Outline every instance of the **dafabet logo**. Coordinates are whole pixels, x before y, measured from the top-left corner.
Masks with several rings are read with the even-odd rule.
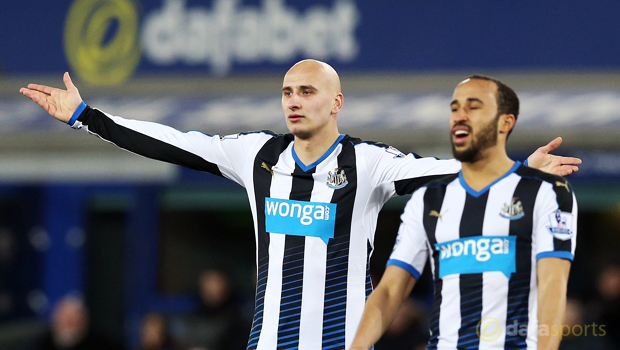
[[[75,0],[72,4],[66,19],[64,39],[65,51],[69,64],[81,79],[93,85],[113,85],[121,83],[131,76],[138,65],[141,55],[141,51],[138,41],[138,15],[136,4],[130,0]]]

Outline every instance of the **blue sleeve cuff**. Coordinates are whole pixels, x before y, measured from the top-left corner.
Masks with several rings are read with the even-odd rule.
[[[542,252],[538,254],[537,253],[536,259],[537,261],[543,258],[559,258],[568,260],[573,261],[574,257],[574,256],[571,252],[565,251],[551,251],[547,252]]]
[[[413,266],[399,260],[393,259],[389,259],[386,265],[386,266],[393,265],[401,268],[409,272],[416,280],[419,279],[421,273],[414,268]]]
[[[523,163],[524,166],[529,166],[528,163],[528,159],[526,159]]]
[[[78,118],[87,106],[82,100],[81,104],[80,104],[73,114],[71,118],[67,123],[69,125],[73,126]]]

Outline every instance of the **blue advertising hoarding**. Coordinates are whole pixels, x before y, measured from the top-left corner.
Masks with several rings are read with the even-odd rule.
[[[310,57],[331,62],[339,71],[362,72],[412,72],[483,68],[511,70],[571,70],[620,69],[620,26],[617,21],[620,2],[608,0],[580,1],[474,1],[460,2],[452,1],[416,2],[400,0],[387,2],[343,0],[318,0],[304,3],[281,0],[92,0],[59,1],[28,0],[3,4],[0,16],[0,72],[6,76],[33,74],[55,74],[70,69],[83,80],[95,84],[115,84],[139,74],[217,75],[221,76],[251,74],[264,71],[281,73],[297,60]]]

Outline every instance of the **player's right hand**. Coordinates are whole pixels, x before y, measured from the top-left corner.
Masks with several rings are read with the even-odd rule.
[[[29,98],[39,105],[55,118],[64,122],[68,122],[77,108],[82,103],[82,99],[77,89],[72,82],[68,72],[64,73],[63,80],[67,90],[63,90],[42,85],[33,84],[29,84],[27,88],[21,88],[20,93]]]

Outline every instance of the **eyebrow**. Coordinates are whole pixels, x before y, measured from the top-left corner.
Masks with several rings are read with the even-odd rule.
[[[311,85],[301,85],[300,84],[299,89],[304,90],[313,90],[318,91],[318,89]],[[286,86],[282,88],[283,93],[285,91],[292,91],[293,89],[293,88],[289,86]]]
[[[481,100],[477,98],[467,98],[466,101],[469,102],[478,102],[484,105],[484,102]],[[450,106],[454,105],[459,103],[455,98],[450,104]]]

